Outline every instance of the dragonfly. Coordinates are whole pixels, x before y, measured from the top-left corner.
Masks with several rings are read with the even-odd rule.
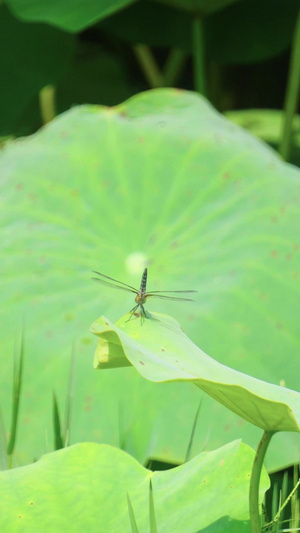
[[[147,268],[145,268],[141,280],[140,289],[136,289],[135,287],[119,281],[106,275],[96,271],[92,271],[99,277],[92,277],[93,280],[109,287],[133,293],[135,294],[135,301],[136,305],[131,309],[128,321],[134,316],[139,316],[136,311],[140,310],[141,319],[147,318],[144,306],[148,298],[153,297],[165,300],[182,301],[194,301],[193,299],[182,297],[165,295],[168,293],[184,294],[189,293],[196,293],[196,290],[185,290],[163,291],[152,291],[148,292],[146,289],[147,281]]]

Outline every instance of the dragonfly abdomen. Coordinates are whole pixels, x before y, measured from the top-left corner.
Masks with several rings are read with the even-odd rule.
[[[140,296],[143,298],[146,292],[147,276],[147,268],[145,268],[143,274],[141,282],[141,284],[139,292]]]

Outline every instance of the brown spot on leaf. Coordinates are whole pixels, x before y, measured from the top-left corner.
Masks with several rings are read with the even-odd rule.
[[[278,221],[278,217],[277,216],[273,216],[272,218],[271,216],[271,222],[273,223],[277,223]]]
[[[275,258],[278,257],[278,251],[277,250],[273,250],[271,253],[271,256]]]
[[[34,193],[30,193],[27,195],[28,197],[31,201],[35,201],[37,199],[37,195]]]
[[[140,360],[139,363],[143,366],[145,366],[145,363],[144,362]]]
[[[226,173],[223,173],[223,180],[228,180],[232,177],[231,176],[228,172],[224,172]]]
[[[267,298],[266,293],[265,293],[261,291],[258,296],[260,300],[266,300]]]
[[[281,322],[277,322],[276,324],[276,328],[279,329],[283,329],[283,324]]]
[[[293,255],[292,254],[288,254],[286,257],[287,261],[290,261],[293,257]]]

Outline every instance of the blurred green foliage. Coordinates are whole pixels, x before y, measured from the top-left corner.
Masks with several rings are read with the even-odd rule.
[[[3,82],[0,88],[1,115],[0,136],[30,134],[42,126],[39,93],[44,86],[51,84],[56,88],[55,103],[56,112],[61,112],[76,104],[89,103],[115,105],[132,95],[157,85],[154,81],[159,78],[159,85],[174,85],[191,90],[195,86],[192,65],[193,45],[192,24],[196,17],[201,21],[207,95],[213,104],[220,110],[255,107],[282,108],[286,83],[289,55],[299,4],[299,0],[289,0],[288,7],[284,0],[250,0],[230,1],[226,0],[187,2],[179,0],[159,2],[149,0],[132,2],[127,0],[93,3],[71,2],[67,0],[56,2],[10,0],[0,7],[0,39],[1,45],[0,62]],[[140,44],[149,47],[151,56],[139,48]],[[151,75],[151,57],[158,72]]]

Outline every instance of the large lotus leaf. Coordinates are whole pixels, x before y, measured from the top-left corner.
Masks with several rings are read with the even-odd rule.
[[[55,533],[59,531],[74,532],[131,532],[127,502],[127,493],[132,505],[139,532],[149,532],[149,481],[152,480],[154,502],[158,531],[174,533],[194,532],[204,528],[211,532],[218,531],[221,523],[223,533],[249,532],[248,496],[250,472],[255,453],[247,446],[236,441],[211,452],[204,452],[185,464],[165,472],[152,472],[143,467],[133,458],[119,449],[106,445],[88,443],[80,444],[46,455],[35,464],[0,473],[1,505],[0,525],[2,531],[29,533],[46,531]],[[260,486],[260,500],[269,485],[268,477],[264,469]]]
[[[21,19],[27,21],[41,21],[46,22],[63,29],[73,32],[79,31],[126,6],[131,4],[135,0],[101,0],[98,2],[83,2],[80,0],[55,0],[50,3],[45,0],[7,0],[7,3],[15,15]]]
[[[44,24],[25,24],[14,18],[5,5],[0,6],[0,22],[1,44],[0,67],[3,81],[0,86],[0,112],[1,118],[0,135],[7,135],[16,132],[23,116],[32,99],[37,96],[40,90],[47,84],[56,84],[61,77],[66,66],[70,61],[73,51],[74,36]],[[35,129],[30,119],[30,131]]]
[[[230,120],[246,129],[269,144],[278,145],[281,136],[282,124],[284,117],[282,111],[273,109],[246,109],[248,110],[229,111],[224,114]],[[293,132],[298,142],[300,125],[300,116],[295,116],[295,128]]]
[[[100,338],[95,355],[94,368],[113,368],[117,366],[124,366],[124,361],[128,360],[144,378],[157,382],[177,381],[194,383],[211,396],[241,417],[269,432],[286,431],[300,432],[300,393],[275,385],[267,383],[222,365],[207,355],[186,336],[178,322],[172,318],[161,314],[155,313],[148,316],[141,325],[134,321],[130,321],[127,314],[115,326],[102,316],[91,325],[91,331]]]
[[[82,2],[79,0],[58,0],[54,1],[50,4],[45,0],[7,0],[7,3],[16,16],[23,20],[30,21],[43,21],[67,30],[75,32],[80,30],[116,12],[133,3],[136,0],[101,0],[98,2]],[[238,0],[167,0],[166,3],[193,13],[201,11],[201,13],[210,13],[222,9],[229,4],[237,2]]]
[[[278,148],[281,140],[283,127],[283,122],[285,119],[284,112],[273,109],[247,109],[249,110],[229,111],[225,113],[226,117],[230,120],[246,129],[275,148]],[[292,143],[290,159],[294,164],[300,165],[300,115],[295,115],[293,122]]]
[[[297,292],[300,266],[299,207],[299,171],[283,163],[272,150],[216,113],[206,101],[195,94],[170,90],[157,90],[139,95],[112,110],[94,106],[76,108],[58,118],[34,136],[11,143],[1,153],[1,308],[1,405],[8,425],[14,339],[25,316],[26,340],[25,370],[17,451],[19,462],[30,460],[51,448],[50,411],[54,387],[61,403],[65,393],[72,342],[76,339],[75,383],[71,441],[94,440],[115,444],[125,441],[124,447],[142,461],[150,457],[176,462],[184,459],[200,394],[196,387],[180,384],[153,384],[144,380],[131,368],[93,372],[90,361],[94,341],[87,329],[95,317],[104,314],[114,321],[133,306],[132,296],[96,284],[90,280],[92,270],[98,270],[134,286],[139,285],[142,268],[149,266],[148,290],[199,289],[196,303],[150,301],[149,308],[175,315],[184,326],[187,333],[206,353],[234,368],[276,384],[284,383],[291,389],[298,389],[299,317],[300,303]],[[261,432],[206,396],[203,400],[193,450],[212,449],[240,436],[255,447]],[[295,435],[283,434],[272,440],[268,465],[270,469],[297,459]]]

